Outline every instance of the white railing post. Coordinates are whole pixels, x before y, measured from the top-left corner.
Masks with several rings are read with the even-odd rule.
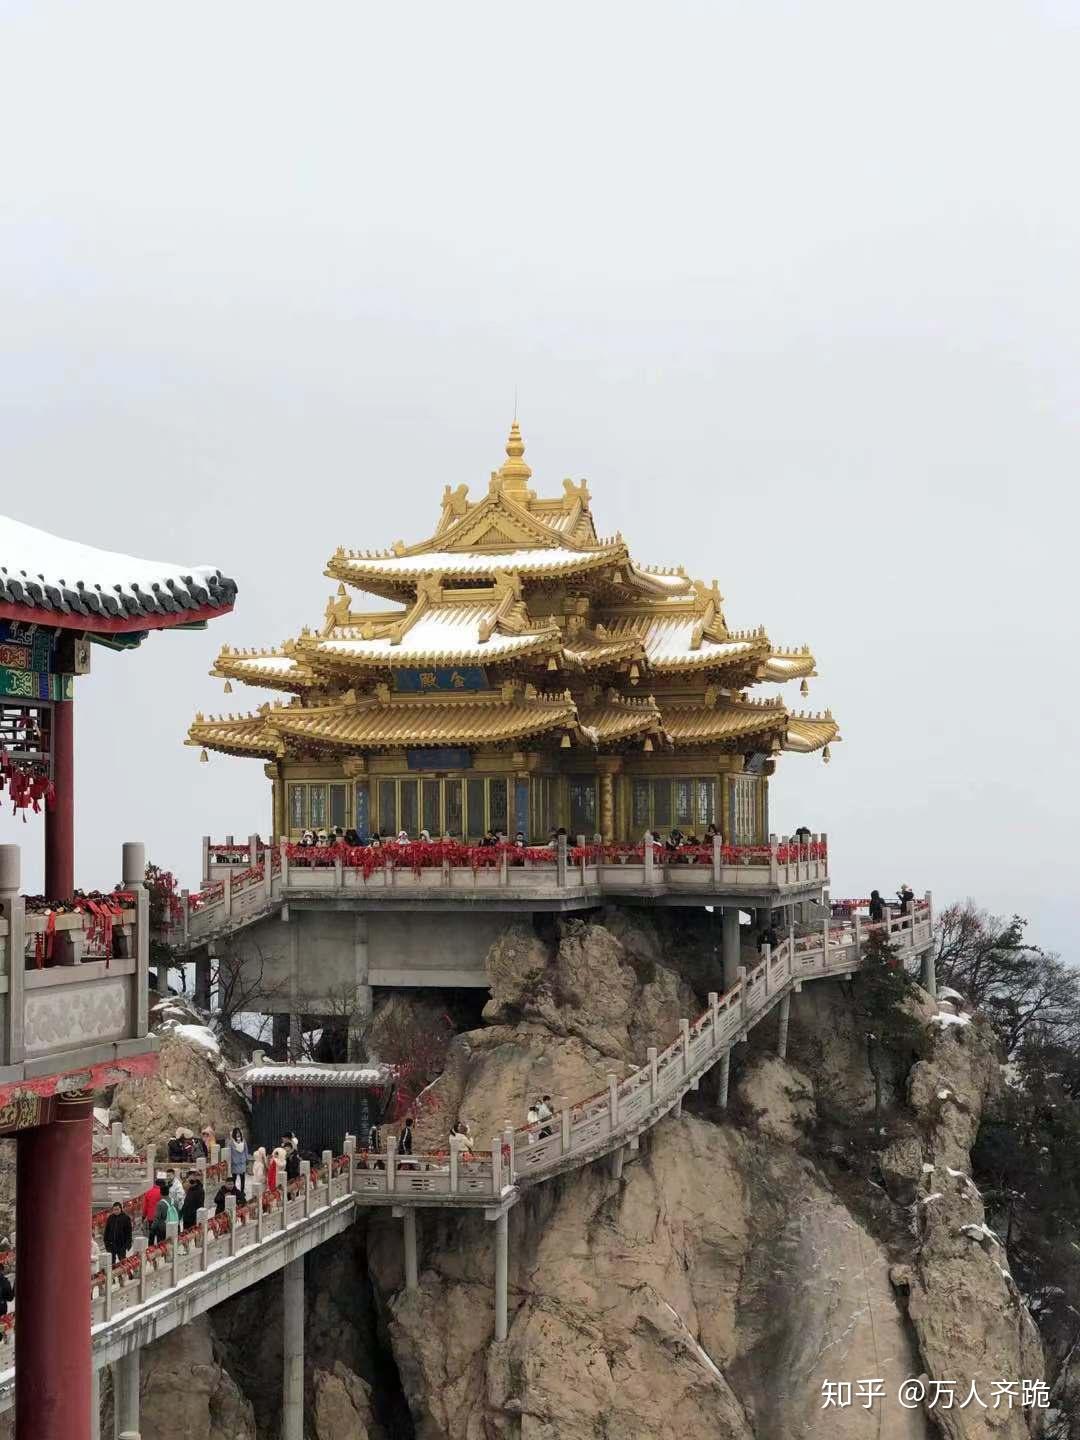
[[[824,900],[825,915],[823,921],[823,941],[822,968],[827,970],[830,937],[831,919],[831,907],[826,894]]]
[[[354,1189],[355,1177],[356,1143],[356,1137],[350,1134],[346,1134],[344,1142],[344,1151],[348,1158],[348,1193],[352,1193]]]
[[[560,1097],[557,1102],[559,1107],[561,1122],[561,1151],[563,1155],[570,1152],[572,1140],[572,1115],[568,1098]]]
[[[110,1157],[117,1158],[121,1154],[122,1144],[121,1144],[123,1129],[121,1122],[117,1121],[111,1124],[107,1143],[108,1153]]]
[[[857,909],[853,909],[853,927],[854,961],[857,966],[861,963],[861,947],[862,943],[861,936],[861,919]]]
[[[201,1268],[204,1272],[208,1267],[209,1227],[209,1210],[205,1207],[200,1207],[196,1214],[197,1225],[201,1227]]]
[[[257,863],[257,836],[253,834],[249,834],[248,839],[248,861],[249,867],[254,868]]]
[[[263,1239],[264,1213],[263,1201],[264,1187],[262,1182],[252,1181],[251,1188],[253,1196],[252,1202],[256,1208],[256,1243],[260,1245]]]
[[[236,1220],[237,1198],[235,1194],[225,1195],[225,1213],[229,1226],[229,1257],[235,1256],[237,1252],[237,1224]]]
[[[322,1164],[326,1179],[327,1195],[327,1207],[332,1203],[333,1195],[332,1187],[333,1181],[333,1152],[330,1150],[322,1150]]]
[[[821,852],[825,857],[824,861],[817,861],[819,867],[824,866],[823,874],[823,878],[828,878],[827,845],[827,836],[826,832],[821,832],[818,838],[818,842],[821,847]]]
[[[655,884],[655,855],[654,846],[651,837],[644,842],[643,851],[643,880],[646,887]]]
[[[449,1178],[450,1194],[455,1196],[458,1192],[459,1182],[459,1150],[456,1144],[452,1143],[449,1156]]]
[[[147,1274],[146,1253],[148,1246],[147,1236],[137,1236],[134,1241],[134,1251],[139,1256],[138,1278],[139,1304],[144,1303],[146,1298],[146,1278]]]
[[[263,876],[263,891],[265,899],[269,901],[272,895],[272,860],[273,852],[271,847],[265,847],[262,852]]]
[[[768,836],[770,875],[770,886],[775,889],[779,883],[778,838],[774,833]]]
[[[556,882],[559,889],[565,888],[567,881],[567,838],[565,834],[561,834],[557,837],[556,856]]]
[[[719,996],[718,992],[709,992],[707,997],[710,1014],[710,1020],[712,1032],[711,1048],[716,1049],[719,1021],[718,1012],[719,1000]]]
[[[682,1042],[683,1064],[683,1076],[689,1075],[690,1065],[690,1021],[686,1018],[681,1018],[679,1022]]]
[[[516,1170],[514,1144],[514,1129],[507,1121],[504,1125],[503,1138],[504,1148],[509,1152],[508,1169],[505,1179],[506,1184],[513,1185],[515,1181]]]
[[[104,1278],[104,1315],[106,1320],[111,1319],[113,1306],[112,1301],[113,1273],[113,1261],[110,1253],[106,1249],[102,1254],[102,1263]]]
[[[171,1247],[171,1285],[174,1289],[179,1282],[179,1244],[178,1240],[179,1230],[179,1221],[169,1221],[166,1225],[166,1239]]]
[[[615,1074],[608,1072],[607,1076],[608,1086],[610,1132],[614,1133],[618,1126],[618,1081]]]
[[[740,964],[737,968],[737,982],[740,988],[740,1011],[744,1029],[747,1017],[747,990],[746,983],[747,971],[745,965]]]
[[[722,879],[722,839],[720,834],[713,835],[711,860],[712,868],[712,880],[714,889],[719,889]]]
[[[280,859],[281,881],[282,891],[287,890],[289,883],[289,863],[287,851],[288,843],[284,838],[279,841],[280,847]]]
[[[191,907],[190,892],[188,889],[182,889],[180,893],[181,908],[182,912],[181,918],[182,928],[182,935],[185,942],[189,939]]]
[[[767,998],[769,992],[770,968],[771,948],[767,943],[763,948],[764,972],[764,993]]]
[[[386,1169],[387,1191],[393,1193],[396,1189],[397,1149],[397,1138],[392,1135],[387,1138],[386,1159]]]
[[[492,1136],[491,1147],[492,1175],[492,1194],[497,1197],[501,1195],[502,1185],[502,1140],[500,1135]]]
[[[647,1059],[649,1067],[650,1099],[650,1104],[655,1104],[657,1099],[658,1085],[658,1054],[657,1047],[653,1046],[647,1049]]]
[[[310,1168],[310,1162],[302,1159],[300,1163],[301,1177],[303,1184],[303,1215],[305,1219],[309,1218],[311,1211],[311,1203],[312,1193]]]
[[[217,1166],[220,1162],[220,1146],[216,1140],[211,1143],[210,1148],[209,1163],[211,1167]]]
[[[210,837],[205,835],[202,839],[202,883],[204,887],[209,883],[209,859]]]
[[[335,855],[333,863],[334,873],[334,888],[339,891],[344,889],[343,866],[343,862],[340,855]]]

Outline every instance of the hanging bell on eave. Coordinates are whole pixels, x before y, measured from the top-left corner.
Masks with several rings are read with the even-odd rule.
[[[829,744],[826,744],[823,749],[822,754],[822,760],[824,764],[830,763],[831,755]]]
[[[646,736],[643,743],[643,751],[650,754],[654,748],[653,742],[651,736]]]
[[[803,678],[800,687],[800,695],[804,698],[809,695],[809,687],[807,679]]]
[[[547,669],[550,672],[559,670],[558,659],[553,655],[548,658]]]
[[[629,670],[629,678],[632,684],[637,684],[640,677],[640,670],[637,663],[632,663]]]
[[[199,759],[200,763],[208,763],[209,757],[206,748],[203,748],[200,753]]]
[[[571,748],[572,744],[571,738],[569,732],[564,732],[560,742],[560,748]]]
[[[233,688],[230,680],[226,679],[224,685],[223,690],[225,694],[229,694],[233,693]]]

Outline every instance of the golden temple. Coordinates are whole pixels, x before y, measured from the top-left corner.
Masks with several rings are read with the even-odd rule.
[[[622,536],[598,537],[586,483],[565,480],[561,497],[537,498],[517,420],[513,421],[502,468],[492,473],[486,495],[471,501],[467,486],[445,487],[439,521],[430,539],[376,553],[337,549],[324,572],[339,583],[321,625],[274,649],[222,650],[211,672],[215,677],[285,692],[290,697],[243,715],[195,718],[186,743],[225,754],[263,758],[273,786],[273,838],[297,837],[305,828],[443,834],[475,841],[492,829],[540,843],[557,827],[610,842],[639,839],[646,828],[702,833],[714,824],[729,844],[757,844],[768,834],[768,779],[780,751],[827,752],[839,729],[830,714],[795,714],[778,698],[750,699],[751,686],[807,679],[817,673],[809,649],[774,649],[764,630],[729,631],[717,586],[635,563]],[[354,611],[347,586],[396,604],[393,610]]]

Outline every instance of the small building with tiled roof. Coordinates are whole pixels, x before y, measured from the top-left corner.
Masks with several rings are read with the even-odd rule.
[[[595,528],[587,483],[566,480],[556,497],[538,497],[515,419],[503,462],[480,497],[446,486],[436,528],[426,540],[377,552],[336,549],[325,573],[338,584],[321,623],[274,649],[222,650],[211,673],[220,678],[280,692],[281,698],[243,716],[196,717],[187,741],[201,751],[262,758],[273,785],[274,837],[296,837],[306,828],[443,834],[474,841],[493,829],[541,842],[557,827],[611,841],[638,839],[647,827],[703,835],[712,826],[734,844],[757,843],[768,833],[768,784],[778,756],[787,751],[828,755],[839,729],[830,714],[795,714],[781,698],[751,699],[755,686],[807,682],[817,671],[809,649],[777,649],[763,629],[729,630],[717,585],[637,563],[621,535],[603,537]],[[357,590],[392,603],[393,609],[353,608]]]

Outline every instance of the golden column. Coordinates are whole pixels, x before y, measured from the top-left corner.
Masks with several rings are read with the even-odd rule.
[[[272,807],[271,820],[272,840],[275,844],[287,835],[285,804],[285,788],[282,762],[269,762],[264,765],[264,773],[272,784]]]
[[[605,844],[614,843],[614,776],[620,772],[623,764],[621,756],[598,757],[596,764],[599,776],[600,802],[600,831]]]

